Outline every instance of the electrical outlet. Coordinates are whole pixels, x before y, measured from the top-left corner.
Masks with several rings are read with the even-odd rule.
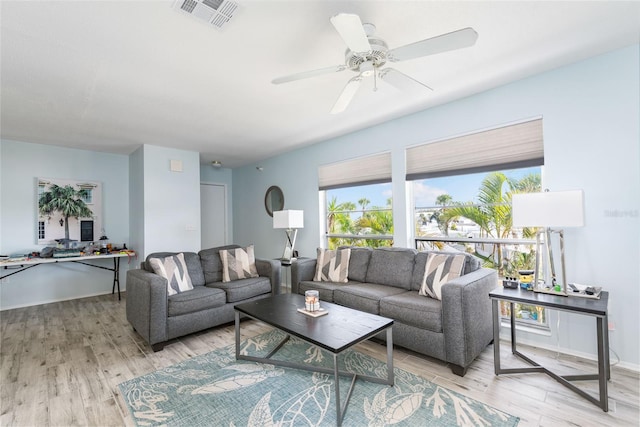
[[[608,330],[610,331],[614,331],[616,330],[615,325],[615,323],[611,321],[608,324]]]

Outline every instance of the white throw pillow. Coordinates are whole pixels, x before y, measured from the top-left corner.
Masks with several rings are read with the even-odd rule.
[[[187,269],[183,253],[179,253],[179,254],[166,257],[162,259],[158,258],[151,258],[149,262],[155,274],[157,274],[167,279],[167,290],[169,296],[193,289],[193,285]]]
[[[252,245],[245,248],[238,248],[227,250],[221,250],[219,253],[222,264],[223,282],[228,282],[241,279],[259,277],[255,261],[254,246]]]
[[[317,248],[317,256],[316,273],[314,277],[314,281],[321,281],[342,283],[346,283],[348,280],[348,270],[351,250],[349,248],[336,250],[325,250],[321,248]]]
[[[427,258],[419,295],[426,296],[439,300],[443,299],[441,289],[443,285],[452,280],[461,276],[465,265],[465,255],[451,255],[430,253]]]

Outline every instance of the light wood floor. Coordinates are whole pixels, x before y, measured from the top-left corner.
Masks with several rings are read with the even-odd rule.
[[[161,352],[154,353],[131,328],[125,317],[126,294],[120,302],[112,294],[0,312],[1,360],[0,426],[59,426],[82,425],[109,426],[134,425],[117,387],[118,383],[234,343],[233,325],[220,327],[174,341]],[[610,412],[606,413],[544,374],[521,374],[496,377],[493,372],[493,351],[490,345],[473,364],[464,378],[457,377],[442,363],[396,348],[394,352],[394,366],[410,371],[438,384],[522,418],[519,426],[639,426],[639,374],[613,366],[609,384]],[[594,372],[596,363],[527,347],[526,352],[535,360],[565,375],[579,368]],[[382,360],[386,358],[385,347],[375,343],[363,343],[357,349]],[[246,320],[243,324],[243,336],[264,332],[269,328],[258,322]],[[508,347],[503,347],[503,366],[519,364],[506,354]],[[579,385],[596,393],[597,381],[586,381]]]

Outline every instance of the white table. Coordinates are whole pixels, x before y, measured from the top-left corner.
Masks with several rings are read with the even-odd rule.
[[[133,253],[117,252],[117,253],[94,255],[53,258],[40,258],[36,257],[17,260],[8,260],[0,261],[0,266],[3,272],[9,269],[18,269],[9,273],[0,276],[0,280],[39,265],[69,262],[78,263],[110,271],[114,273],[113,279],[112,294],[115,293],[116,285],[118,290],[118,299],[121,300],[119,276],[120,264],[120,258],[137,256]],[[99,265],[88,263],[86,261],[97,259],[113,259],[113,268],[111,268]]]

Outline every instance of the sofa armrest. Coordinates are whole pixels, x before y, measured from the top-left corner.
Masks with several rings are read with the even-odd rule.
[[[317,260],[313,258],[307,259],[298,259],[293,261],[291,267],[291,293],[298,294],[299,283],[302,281],[312,281],[315,275],[316,267]]]
[[[281,290],[281,265],[280,261],[274,260],[260,259],[256,259],[256,265],[259,276],[268,277],[271,283],[272,293],[274,295],[280,294]]]
[[[168,309],[167,280],[160,276],[142,269],[127,270],[126,281],[126,313],[127,319],[136,331],[151,345],[167,341],[167,323]]]
[[[498,286],[498,278],[496,269],[481,268],[477,270],[450,281],[442,287],[442,297],[443,327],[445,339],[445,348],[447,361],[465,368],[480,354],[493,338],[493,324],[491,304],[488,294]]]

